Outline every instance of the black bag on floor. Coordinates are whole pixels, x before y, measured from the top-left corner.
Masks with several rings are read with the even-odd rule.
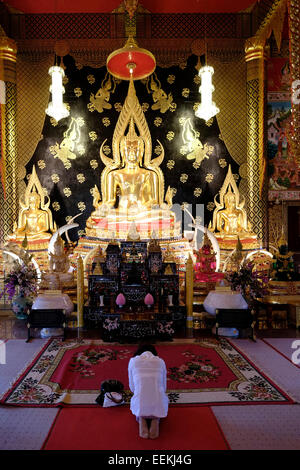
[[[100,405],[103,406],[104,401],[105,397],[105,393],[107,396],[112,402],[112,407],[114,403],[115,405],[120,404],[122,403],[124,399],[123,395],[124,385],[120,381],[113,379],[108,379],[110,380],[106,380],[101,383],[100,391],[100,395],[96,398],[96,402]],[[114,395],[111,395],[111,392],[115,392],[119,394],[121,397],[116,399]]]

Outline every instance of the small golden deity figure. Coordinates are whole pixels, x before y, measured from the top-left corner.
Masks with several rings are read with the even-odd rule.
[[[181,235],[180,225],[176,221],[175,215],[170,209],[173,200],[169,196],[170,190],[164,196],[164,179],[162,171],[159,167],[164,157],[164,152],[161,144],[161,155],[151,160],[152,149],[150,132],[144,114],[136,96],[132,79],[129,85],[128,94],[121,112],[114,132],[112,145],[113,149],[113,159],[105,156],[102,149],[106,141],[104,141],[100,149],[100,155],[105,167],[101,175],[101,196],[97,186],[94,190],[93,204],[95,209],[87,220],[86,235],[107,239],[113,230],[117,239],[127,239],[133,221],[141,239],[150,239],[152,231],[156,230],[160,238],[169,238]]]
[[[70,267],[70,263],[68,253],[65,251],[64,242],[59,233],[58,233],[53,246],[53,252],[49,252],[49,268],[48,272],[44,272],[42,276],[42,282],[41,280],[40,290],[55,289],[62,289],[64,290],[74,288],[75,284],[73,272],[69,272]]]
[[[244,207],[245,203],[244,199],[240,194],[232,174],[231,167],[229,164],[228,172],[219,194],[219,203],[217,199],[218,195],[215,196],[214,200],[216,208],[213,213],[213,218],[208,227],[211,232],[214,232],[221,249],[226,248],[231,249],[235,247],[237,236],[239,237],[246,249],[254,248],[258,247],[257,238],[256,234],[252,230],[251,225],[247,218],[247,214]]]
[[[19,200],[20,207],[18,219],[18,223],[15,223],[13,235],[9,238],[18,241],[22,241],[26,235],[29,245],[31,241],[41,240],[40,241],[50,240],[55,229],[52,219],[52,214],[49,208],[50,202],[50,198],[46,203],[44,193],[36,173],[34,165],[24,197],[24,201]]]
[[[64,243],[60,235],[58,234],[54,244],[54,252],[50,254],[49,263],[49,267],[51,272],[63,273],[67,273],[70,267],[70,264],[68,256],[64,249]]]

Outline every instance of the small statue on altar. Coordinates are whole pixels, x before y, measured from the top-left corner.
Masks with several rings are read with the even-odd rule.
[[[29,242],[32,240],[41,239],[39,240],[50,239],[55,228],[52,221],[52,215],[49,208],[50,200],[46,203],[44,193],[38,178],[34,166],[32,172],[24,197],[24,201],[20,200],[19,202],[20,206],[18,221],[15,225],[13,235],[10,237],[20,241],[26,236]]]
[[[194,266],[194,280],[197,282],[209,282],[216,281],[224,277],[222,273],[216,273],[216,256],[212,246],[212,244],[207,234],[206,230],[203,237],[203,242],[202,246],[198,251],[194,250],[194,254],[196,257],[196,262]]]
[[[55,242],[53,246],[53,252],[49,252],[49,271],[44,273],[43,274],[40,288],[43,290],[46,289],[62,289],[64,290],[68,288],[70,289],[75,288],[74,274],[70,269],[70,263],[68,253],[65,251],[64,242],[58,232]]]
[[[271,281],[297,281],[300,279],[300,275],[296,272],[293,259],[293,252],[289,251],[287,242],[285,238],[283,230],[282,229],[282,234],[277,244],[278,248],[277,252],[273,257],[273,265],[271,273]]]
[[[219,202],[216,195],[214,199],[216,207],[213,213],[213,218],[209,225],[209,230],[215,233],[222,249],[223,248],[222,243],[224,242],[227,249],[234,246],[237,234],[245,245],[246,249],[255,248],[257,244],[257,236],[252,231],[251,225],[247,218],[247,214],[244,207],[245,203],[245,199],[240,194],[231,171],[231,166],[229,165],[228,172],[219,194]],[[231,246],[225,244],[226,240],[230,242]]]
[[[49,268],[51,272],[60,273],[67,273],[70,267],[70,264],[68,256],[65,252],[64,247],[64,242],[60,235],[58,234],[54,244],[54,252],[50,253],[49,264]]]

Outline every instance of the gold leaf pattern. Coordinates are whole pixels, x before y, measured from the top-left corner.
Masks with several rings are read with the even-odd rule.
[[[85,149],[83,145],[81,144],[80,143],[77,147],[77,150],[80,155],[83,155],[85,153]]]
[[[200,166],[202,164],[196,161],[194,162],[193,163],[193,167],[196,169],[198,169]]]
[[[89,103],[88,102],[87,107],[90,112],[94,112],[95,111],[95,107],[93,103]]]
[[[69,187],[65,187],[63,190],[63,194],[64,193],[66,197],[70,197],[72,195],[72,191],[71,190]]]
[[[233,174],[233,177],[236,182],[238,181],[239,177],[239,175],[237,174]]]
[[[154,120],[154,125],[158,127],[160,126],[162,122],[162,118],[160,117],[156,117]]]
[[[201,83],[201,79],[199,75],[197,75],[199,74],[195,75],[193,80],[195,84],[200,85]]]
[[[177,192],[177,188],[172,187],[172,188],[169,189],[172,191],[173,196],[175,196]]]
[[[85,122],[84,118],[80,117],[79,116],[76,120],[79,127],[82,127],[85,123]]]
[[[106,156],[110,154],[111,153],[111,149],[109,145],[105,145],[103,148],[103,151]]]
[[[52,206],[55,211],[59,211],[60,209],[60,205],[58,201],[54,201],[52,204]]]
[[[202,189],[198,187],[194,189],[194,195],[195,197],[199,197],[202,193]]]
[[[189,203],[187,202],[183,202],[181,205],[181,210],[184,211],[186,207],[187,209],[189,207]]]
[[[36,163],[38,163],[38,167],[41,169],[44,169],[46,166],[46,164],[44,160],[40,160]]]
[[[143,103],[142,106],[143,113],[144,112],[148,111],[149,107],[149,104],[148,103]]]
[[[196,113],[196,111],[200,105],[200,102],[195,102],[193,106],[194,113],[195,111]]]
[[[82,91],[81,88],[78,87],[74,89],[74,93],[76,97],[80,97],[82,95]]]
[[[187,64],[186,62],[183,62],[179,63],[179,68],[183,70],[184,69],[186,68]]]
[[[77,206],[78,206],[78,209],[83,212],[86,208],[86,206],[84,202],[82,201],[80,201]]]
[[[215,118],[211,117],[209,120],[205,121],[205,125],[209,127],[211,127],[212,123],[213,125],[213,119]]]
[[[160,145],[156,145],[155,149],[154,150],[154,151],[156,155],[160,155],[161,153],[161,146]]]
[[[207,209],[210,211],[212,211],[213,210],[215,206],[214,202],[209,202],[207,205]]]
[[[180,179],[181,182],[184,183],[188,180],[188,175],[186,174],[181,174]]]
[[[79,63],[80,62],[76,62],[75,65],[78,70],[81,70],[83,68],[83,64]]]
[[[55,173],[51,175],[51,178],[54,183],[58,183],[60,179],[58,175],[58,174]]]
[[[91,84],[95,83],[95,79],[94,75],[90,74],[87,76],[87,79],[90,84]]]
[[[48,189],[45,187],[42,188],[44,196],[48,196]]]
[[[173,84],[174,83],[176,78],[175,75],[172,74],[168,76],[167,81],[169,84]]]
[[[65,85],[69,82],[69,78],[65,75],[62,80],[63,85]]]
[[[117,112],[121,112],[122,108],[122,104],[120,103],[116,103],[115,102],[114,107]]]
[[[95,170],[98,166],[98,162],[97,161],[93,159],[93,160],[90,161],[90,164],[91,168]]]
[[[182,92],[182,96],[186,98],[189,96],[190,92],[191,91],[187,88],[183,88]]]
[[[175,135],[176,134],[172,131],[169,131],[166,136],[166,137],[169,141],[173,140],[173,139]]]
[[[110,124],[110,119],[108,117],[104,117],[102,120],[103,125],[106,127],[108,127]]]
[[[167,168],[170,170],[174,168],[175,164],[175,161],[173,160],[168,160],[167,164]]]
[[[174,112],[176,110],[177,106],[177,104],[173,102],[171,103],[169,108],[171,112]]]
[[[207,181],[205,182],[211,183],[213,181],[214,177],[215,176],[211,173],[208,173],[206,176],[205,180]]]
[[[50,121],[51,125],[54,127],[56,127],[58,124],[58,122],[52,117],[51,116]]]
[[[185,155],[188,151],[188,146],[186,145],[182,145],[184,146],[181,146],[180,150],[179,150],[182,155]]]
[[[78,174],[77,175],[77,179],[79,183],[83,183],[85,181],[85,177],[84,174],[80,173]]]
[[[221,168],[225,168],[227,166],[227,162],[224,158],[220,158],[218,162]]]
[[[72,216],[66,216],[65,219],[65,220],[68,224],[72,218]]]
[[[90,133],[89,131],[89,136],[92,141],[95,141],[98,137],[97,133],[95,131],[91,131]]]

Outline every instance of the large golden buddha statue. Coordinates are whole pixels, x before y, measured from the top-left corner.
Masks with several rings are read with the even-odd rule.
[[[26,236],[29,243],[34,240],[49,240],[55,230],[55,227],[52,220],[52,215],[49,208],[50,202],[49,197],[47,202],[46,202],[44,193],[36,173],[35,167],[33,165],[32,173],[25,191],[24,198],[19,201],[20,206],[18,220],[14,227],[14,233],[10,238],[18,241],[23,240],[25,236]]]
[[[106,157],[102,150],[105,140],[100,149],[100,155],[105,167],[101,175],[101,197],[98,188],[94,188],[94,209],[86,224],[86,232],[88,236],[95,236],[101,238],[110,238],[112,231],[117,239],[127,239],[128,233],[133,221],[141,238],[150,238],[153,230],[158,231],[158,238],[168,238],[180,235],[180,228],[176,220],[175,214],[170,210],[172,203],[172,197],[170,187],[164,196],[164,177],[159,167],[164,157],[164,152],[161,144],[161,155],[151,160],[152,147],[150,134],[144,114],[136,96],[132,79],[129,85],[128,94],[121,112],[114,132],[112,145],[113,149],[113,159]]]

